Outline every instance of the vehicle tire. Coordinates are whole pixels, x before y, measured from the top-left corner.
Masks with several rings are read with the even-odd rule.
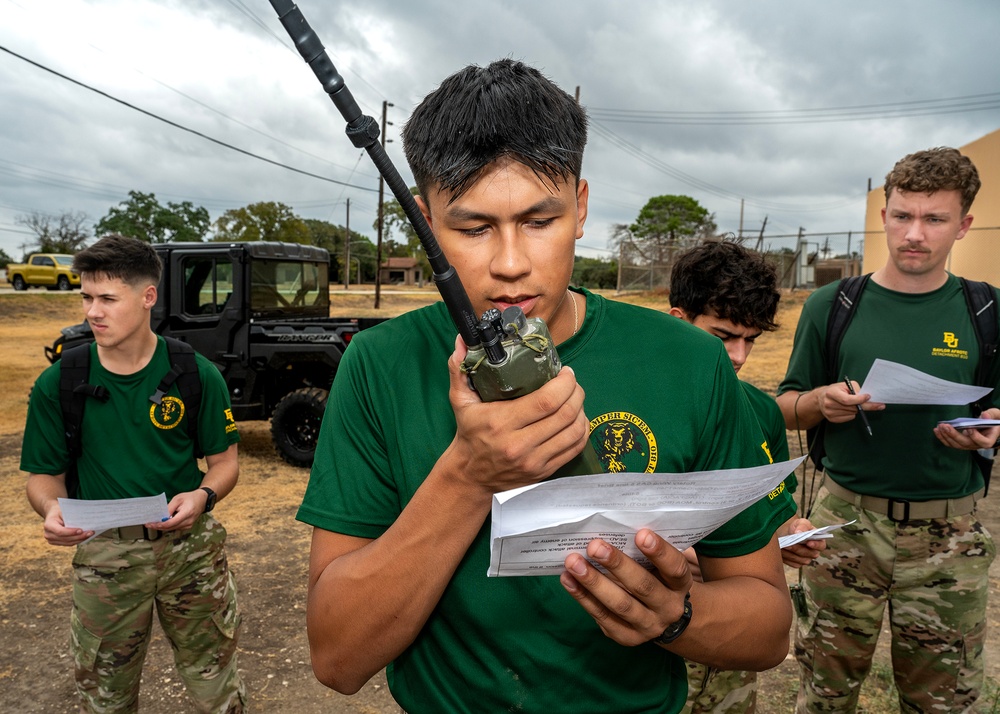
[[[61,274],[58,278],[57,286],[59,291],[68,291],[72,289],[70,282],[67,276]]]
[[[289,393],[278,402],[271,417],[271,435],[275,448],[284,461],[294,466],[308,467],[312,465],[319,433],[328,395],[328,391],[317,388],[303,388]]]
[[[21,275],[15,275],[12,280],[12,284],[15,291],[23,291],[27,289],[27,285]]]

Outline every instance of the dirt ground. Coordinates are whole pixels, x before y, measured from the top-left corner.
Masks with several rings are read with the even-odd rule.
[[[29,507],[23,493],[24,476],[18,469],[26,396],[34,377],[47,365],[41,349],[55,338],[60,327],[77,321],[78,299],[69,295],[36,293],[0,295],[0,454],[0,676],[0,711],[54,714],[77,712],[68,647],[69,591],[71,551],[47,546],[42,538],[40,520]],[[305,598],[309,529],[293,519],[308,477],[308,471],[287,466],[274,454],[266,422],[243,422],[242,429],[240,486],[216,510],[229,532],[228,551],[239,583],[244,622],[240,646],[240,667],[248,686],[252,711],[305,714],[380,714],[400,712],[390,696],[383,673],[369,682],[357,695],[346,697],[325,688],[312,677],[305,628]],[[142,711],[183,713],[194,712],[173,669],[170,650],[157,625],[144,670],[141,703]],[[761,339],[743,375],[766,390],[774,388],[783,370],[802,295],[788,300],[780,318],[784,328]],[[758,711],[764,714],[791,712],[798,675],[793,659],[762,675]],[[1000,598],[996,595],[1000,565],[991,571],[990,635],[987,644],[988,693],[981,711],[992,711],[1000,672],[997,631]],[[871,713],[895,710],[885,684],[888,658],[882,647],[873,676],[863,689],[864,711]],[[982,502],[982,517],[994,533],[1000,532],[1000,503],[994,495]],[[338,308],[343,315],[355,309],[342,298]],[[409,307],[389,301],[388,313]],[[790,434],[791,450],[796,451],[796,439]]]

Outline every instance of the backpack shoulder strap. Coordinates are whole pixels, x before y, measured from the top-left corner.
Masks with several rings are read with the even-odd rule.
[[[76,462],[82,452],[82,427],[84,412],[88,398],[93,397],[105,403],[111,396],[105,387],[92,385],[88,383],[91,354],[91,343],[85,343],[64,351],[59,359],[60,367],[59,398],[68,455],[70,460],[65,479],[68,497],[73,497],[77,495],[79,483],[76,466]]]
[[[73,347],[63,352],[59,360],[60,366],[59,399],[63,420],[65,437],[70,458],[75,460],[81,454],[81,429],[84,409],[86,402],[86,395],[75,390],[88,384],[91,347],[90,343]]]
[[[849,324],[853,318],[858,303],[871,274],[844,277],[838,285],[836,294],[830,308],[827,321],[826,338],[824,345],[823,358],[826,383],[838,382],[840,378],[836,373],[840,345]],[[825,438],[826,420],[821,420],[819,424],[807,429],[807,453],[817,470],[823,470],[822,460],[825,455]]]
[[[835,370],[839,355],[839,349],[848,326],[853,318],[864,289],[872,274],[868,273],[864,275],[847,277],[841,280],[831,306],[827,324],[826,339],[824,356],[827,375],[827,382],[831,383],[840,379]]]
[[[198,435],[199,417],[202,393],[202,386],[197,364],[195,352],[191,345],[176,338],[165,336],[171,368],[158,385],[157,390],[149,399],[157,404],[176,381],[181,398],[184,403],[187,417],[187,432],[193,443],[196,457],[202,457]]]
[[[960,278],[966,303],[972,320],[980,351],[975,380],[978,386],[991,386],[989,383],[993,364],[996,358],[1000,328],[998,324],[998,310],[995,291],[990,284]],[[984,482],[984,495],[988,492],[995,450],[980,450],[972,452],[972,457],[982,474]],[[985,397],[970,405],[973,416],[978,416],[989,405]]]
[[[980,350],[980,355],[976,376],[976,384],[980,386],[989,386],[987,382],[998,348],[998,334],[1000,327],[995,289],[988,283],[968,280],[964,278],[960,278],[965,298],[974,327]]]

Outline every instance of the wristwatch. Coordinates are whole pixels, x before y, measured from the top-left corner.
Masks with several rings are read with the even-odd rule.
[[[217,494],[211,489],[207,487],[201,487],[201,490],[205,491],[207,495],[207,500],[205,506],[204,513],[211,512],[214,508],[216,504],[217,500]]]
[[[692,615],[692,607],[690,601],[690,593],[686,593],[685,597],[683,614],[677,621],[667,626],[663,633],[651,641],[655,643],[665,645],[672,643],[683,633],[690,622]]]

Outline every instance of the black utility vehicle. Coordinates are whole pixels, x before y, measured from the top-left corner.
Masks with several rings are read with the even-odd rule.
[[[152,330],[185,341],[214,363],[227,381],[236,421],[270,418],[273,443],[284,460],[296,466],[311,466],[327,396],[342,355],[353,334],[384,319],[329,318],[329,254],[325,249],[306,245],[271,242],[238,243],[169,243],[153,245],[165,265],[156,303],[152,311]],[[94,340],[88,322],[68,327],[45,353],[51,363],[59,359],[63,349]]]

